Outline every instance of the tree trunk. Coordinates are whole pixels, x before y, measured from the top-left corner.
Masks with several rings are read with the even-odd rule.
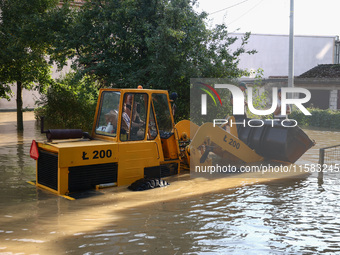
[[[17,111],[17,131],[23,131],[23,112],[22,105],[23,107],[22,92],[22,83],[19,81],[17,81],[17,97],[16,101]]]

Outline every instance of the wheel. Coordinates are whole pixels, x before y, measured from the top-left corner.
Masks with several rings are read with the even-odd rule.
[[[169,184],[168,182],[163,180],[159,178],[144,178],[140,179],[131,184],[128,188],[129,189],[133,191],[140,191],[157,188],[160,187],[168,186]]]

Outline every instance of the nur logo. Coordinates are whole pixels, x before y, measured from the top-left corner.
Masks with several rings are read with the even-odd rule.
[[[294,105],[301,111],[306,115],[312,115],[302,104],[308,102],[311,97],[311,92],[304,88],[291,88],[285,87],[281,89],[281,114],[286,116],[286,105]],[[216,95],[220,102],[222,107],[222,102],[220,97],[215,89],[228,89],[232,93],[233,99],[233,115],[241,115],[245,114],[245,97],[241,89],[235,85],[227,84],[215,84],[213,89],[213,87],[203,83],[199,83],[209,89]],[[250,112],[256,115],[270,115],[275,111],[278,104],[278,88],[274,87],[272,89],[272,106],[268,109],[260,110],[256,109],[253,105],[253,89],[249,86],[247,97],[248,98],[247,103]],[[211,92],[204,88],[200,88],[206,93],[201,95],[201,115],[207,115],[207,93],[213,100],[217,107],[216,101]],[[304,94],[304,98],[287,98],[288,93]]]

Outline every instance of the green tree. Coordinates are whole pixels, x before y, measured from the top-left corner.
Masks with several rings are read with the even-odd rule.
[[[0,0],[0,12],[1,10],[0,22],[0,96],[9,100],[11,92],[11,85],[16,83],[17,127],[18,131],[23,130],[23,126],[22,107],[23,103],[22,98],[22,88],[30,90],[35,89],[43,90],[46,85],[49,84],[51,78],[50,71],[50,67],[47,57],[47,49],[51,46],[52,30],[48,29],[50,24],[48,10],[57,5],[58,0]]]
[[[140,84],[146,88],[165,89],[178,92],[180,100],[177,104],[177,112],[183,119],[189,116],[188,102],[189,98],[190,77],[223,77],[232,78],[239,77],[245,73],[237,67],[240,54],[245,53],[244,45],[248,42],[249,33],[243,38],[239,48],[235,52],[230,52],[230,47],[237,39],[229,36],[226,26],[220,25],[212,29],[208,29],[205,22],[207,17],[207,13],[198,13],[192,8],[197,2],[188,0],[89,0],[82,8],[74,13],[74,22],[68,28],[68,32],[62,35],[65,39],[58,42],[57,48],[62,50],[75,49],[68,52],[68,57],[73,60],[73,65],[79,72],[80,76],[87,74],[98,80],[102,87],[136,87]]]

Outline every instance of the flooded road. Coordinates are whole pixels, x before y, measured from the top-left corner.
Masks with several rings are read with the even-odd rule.
[[[238,179],[218,180],[191,179],[187,176],[173,177],[168,181],[172,184],[164,188],[140,192],[130,192],[124,187],[107,189],[96,192],[96,196],[70,201],[51,194],[26,183],[29,180],[35,180],[35,161],[28,156],[32,139],[44,139],[35,123],[32,113],[25,113],[24,133],[17,135],[15,113],[0,113],[0,254],[196,254],[333,254],[340,253],[340,208],[339,204],[340,186],[337,174],[325,174],[324,183],[320,188],[315,174],[303,178],[256,184],[235,188],[242,180]],[[340,144],[340,132],[311,130],[305,131],[318,144],[308,151],[296,164],[318,163],[319,148],[333,145]]]

